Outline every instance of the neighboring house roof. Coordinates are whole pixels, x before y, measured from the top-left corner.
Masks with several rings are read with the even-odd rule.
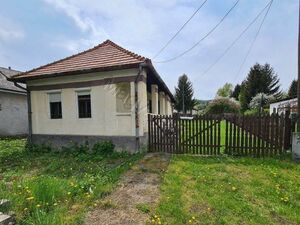
[[[15,86],[13,82],[7,80],[7,78],[11,78],[11,77],[20,73],[22,72],[18,71],[1,67],[0,68],[0,91],[20,93],[26,93],[26,91],[22,89]],[[25,88],[27,87],[23,84],[21,84],[19,85]]]
[[[154,77],[159,83],[159,87],[165,91],[171,98],[174,102],[174,97],[168,88],[154,68],[152,64],[150,59],[147,58],[134,53],[121,47],[110,40],[107,40],[102,43],[92,48],[74,55],[31,70],[14,76],[10,79],[12,80],[25,83],[26,80],[46,78],[49,77],[87,73],[91,72],[106,71],[122,69],[137,68],[142,65],[151,71],[151,73]]]

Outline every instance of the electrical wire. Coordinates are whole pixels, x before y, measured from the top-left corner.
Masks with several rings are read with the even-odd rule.
[[[164,50],[176,37],[183,29],[192,19],[205,4],[208,0],[205,0],[196,10],[191,16],[180,28],[172,37],[173,38],[169,39],[167,43],[154,55],[153,59],[154,59],[160,55]]]
[[[244,58],[234,79],[235,80],[237,79],[247,59],[250,54],[251,51],[256,41],[259,34],[266,19],[268,15],[273,2],[273,0],[271,0],[269,4],[269,6],[260,25],[258,30],[257,31],[255,36],[246,54],[245,58]]]
[[[159,61],[153,61],[156,63],[166,63],[177,59],[183,56],[187,53],[194,49],[197,46],[204,40],[214,32],[221,24],[231,12],[237,5],[238,4],[240,0],[237,0],[234,5],[230,8],[218,23],[203,37],[191,47],[186,50],[180,54],[167,60]]]
[[[201,77],[208,73],[222,58],[226,55],[229,51],[239,40],[250,28],[259,18],[267,8],[269,9],[273,1],[274,0],[271,0],[257,15],[247,26],[237,37],[225,50],[208,68],[202,73]]]

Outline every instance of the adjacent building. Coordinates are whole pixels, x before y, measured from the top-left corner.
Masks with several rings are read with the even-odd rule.
[[[147,143],[148,131],[148,113],[168,115],[172,114],[172,103],[174,99],[170,91],[153,66],[150,60],[125,49],[111,41],[107,40],[99,45],[86,51],[17,75],[11,79],[16,82],[21,82],[27,85],[30,111],[29,122],[29,136],[34,144],[48,143],[56,147],[67,145],[75,142],[79,144],[87,142],[91,144],[101,140],[112,140],[117,148],[129,151],[135,151],[142,145]]]
[[[288,99],[282,100],[275,102],[271,103],[270,106],[270,114],[275,113],[273,112],[280,114],[285,113],[288,109],[292,114],[297,113],[297,107],[298,103],[297,102],[297,98],[291,98],[293,99]]]
[[[13,70],[9,68],[0,67],[0,136],[22,136],[28,134],[28,119],[26,89],[24,91],[25,85],[20,85],[20,87],[16,87],[13,82],[7,80],[12,76],[20,73],[20,71]]]

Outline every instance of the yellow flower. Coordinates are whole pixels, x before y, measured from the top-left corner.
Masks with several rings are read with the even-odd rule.
[[[55,206],[57,206],[57,203],[52,204]]]
[[[154,218],[157,218],[157,215],[154,215]]]
[[[192,219],[195,220],[195,217],[193,215]]]
[[[95,202],[94,206],[97,207],[97,204]]]
[[[27,211],[28,209],[29,208],[24,208],[24,211]]]
[[[71,195],[71,192],[66,193],[69,195]]]
[[[39,204],[37,204],[36,207],[39,208],[42,206]]]
[[[189,220],[189,223],[192,223],[192,220]]]
[[[232,190],[235,191],[236,189],[236,187],[232,187]]]
[[[30,197],[28,197],[27,200],[29,201],[34,199],[34,197],[32,196]]]

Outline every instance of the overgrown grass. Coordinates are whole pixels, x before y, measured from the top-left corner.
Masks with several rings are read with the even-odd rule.
[[[264,158],[262,159],[252,158],[210,157],[173,156],[167,172],[164,176],[161,188],[161,198],[155,216],[161,220],[152,219],[153,224],[237,224],[300,224],[300,166],[287,159]]]
[[[97,206],[98,200],[112,191],[121,174],[131,167],[132,164],[142,156],[140,154],[130,155],[124,153],[102,154],[94,154],[75,152],[63,152],[59,153],[49,152],[40,153],[27,151],[25,147],[26,141],[23,139],[2,139],[0,142],[0,198],[12,200],[10,209],[16,213],[18,224],[38,224],[42,225],[77,224],[81,224],[85,212],[90,208]]]

